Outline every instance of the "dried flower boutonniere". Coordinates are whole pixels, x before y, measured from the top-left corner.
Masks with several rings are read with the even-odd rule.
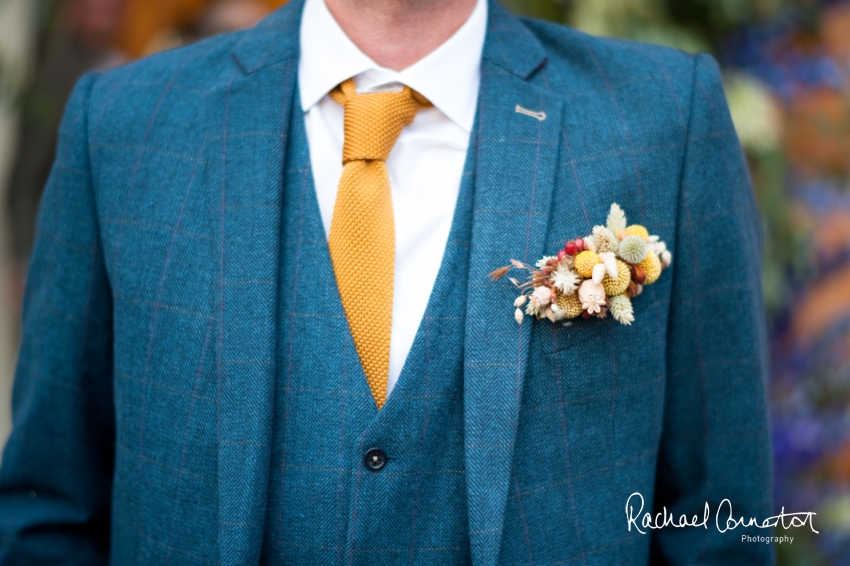
[[[498,269],[490,274],[492,281],[501,280],[513,269],[523,270],[528,274],[524,282],[507,277],[522,292],[514,302],[516,322],[522,324],[525,315],[548,319],[553,322],[580,317],[587,319],[592,317],[605,318],[609,312],[620,324],[629,325],[635,320],[631,299],[641,294],[645,286],[656,282],[672,261],[672,255],[658,236],[651,236],[645,227],[638,225],[628,225],[623,211],[615,202],[611,207],[606,224],[594,227],[591,235],[568,241],[558,255],[542,257],[533,267],[514,260],[507,266]]]

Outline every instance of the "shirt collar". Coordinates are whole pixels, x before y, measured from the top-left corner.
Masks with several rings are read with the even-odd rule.
[[[322,0],[306,0],[302,17],[300,35],[299,87],[302,109],[309,112],[329,91],[348,78],[355,77],[360,91],[389,82],[399,82],[419,92],[452,121],[468,133],[472,131],[480,83],[480,64],[487,26],[487,0],[478,0],[472,14],[456,33],[423,59],[399,72],[381,67],[359,49],[342,30]]]

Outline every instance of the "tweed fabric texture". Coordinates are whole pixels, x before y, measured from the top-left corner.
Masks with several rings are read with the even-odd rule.
[[[462,435],[447,436],[446,442],[462,442],[469,547],[472,565],[771,564],[771,546],[740,543],[740,536],[764,534],[753,528],[662,529],[644,534],[627,529],[623,508],[630,493],[641,492],[650,511],[692,516],[728,497],[737,516],[765,518],[773,515],[769,434],[765,398],[766,358],[759,258],[760,230],[746,166],[725,101],[718,68],[711,58],[617,40],[594,38],[555,24],[516,19],[494,1],[490,9],[481,73],[463,338]],[[353,352],[319,341],[280,357],[281,275],[298,246],[282,239],[289,125],[297,77],[301,0],[293,0],[257,27],[154,56],[81,81],[67,107],[55,166],[44,194],[25,302],[23,336],[13,395],[13,426],[0,469],[0,564],[243,565],[261,562],[275,472],[293,493],[310,488],[313,475],[297,473],[305,461],[274,460],[278,385],[298,363],[334,367]],[[625,328],[604,320],[575,322],[572,326],[514,322],[509,308],[515,290],[490,283],[486,275],[510,257],[530,263],[601,220],[613,201],[668,242],[675,259],[670,271],[635,302],[637,323]],[[341,310],[325,317],[307,292],[303,314],[289,321],[296,330],[346,324]],[[439,494],[421,495],[418,519],[432,511],[440,521]],[[306,405],[289,405],[288,421],[314,422]],[[335,564],[345,564],[346,547],[337,538],[327,543]],[[332,278],[302,280],[298,289],[333,286]],[[336,518],[320,516],[310,526],[334,532]],[[516,106],[547,113],[543,121],[516,112]],[[370,399],[366,380],[346,379]],[[307,455],[315,437],[305,437],[300,448]],[[418,553],[429,541],[410,540]]]
[[[349,79],[331,92],[331,97],[345,108],[344,125],[343,170],[340,180],[330,228],[329,245],[334,270],[343,305],[360,359],[377,407],[382,408],[387,397],[393,306],[395,255],[395,226],[389,175],[386,162],[403,128],[411,123],[422,105],[408,86],[401,92],[357,93],[354,79]]]
[[[284,180],[278,359],[269,498],[261,564],[421,564],[458,565],[470,563],[463,448],[463,341],[474,164],[468,160],[440,273],[398,383],[380,412],[374,404],[341,306],[314,189],[300,103],[294,101]],[[376,473],[366,469],[362,458],[371,447],[383,450],[388,458],[386,467]],[[322,348],[333,348],[338,355],[321,355]]]

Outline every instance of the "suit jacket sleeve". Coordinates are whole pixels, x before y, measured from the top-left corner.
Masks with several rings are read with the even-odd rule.
[[[702,520],[706,501],[711,507],[707,528],[665,528],[653,531],[653,564],[767,564],[772,562],[772,545],[741,542],[741,534],[771,536],[772,530],[742,527],[719,533],[716,522],[725,530],[729,507],[720,503],[727,498],[735,516],[763,519],[772,516],[770,448],[765,394],[766,376],[766,336],[761,285],[761,228],[745,161],[728,110],[717,66],[711,56],[696,57],[685,157],[679,198],[668,341],[664,421],[658,465],[654,512],[661,512],[663,507],[678,521],[682,514]]]
[[[114,409],[111,368],[111,297],[98,230],[88,144],[88,99],[98,76],[91,74],[82,78],[68,103],[59,136],[59,147],[39,213],[38,228],[24,303],[23,338],[13,392],[13,431],[5,449],[0,474],[0,565],[54,564],[106,564],[108,551],[111,480],[114,458]]]

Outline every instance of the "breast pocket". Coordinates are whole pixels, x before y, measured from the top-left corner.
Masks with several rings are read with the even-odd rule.
[[[548,330],[551,335],[551,342],[548,346],[549,354],[553,355],[563,353],[577,348],[581,350],[590,349],[597,349],[605,343],[606,336],[610,338],[611,332],[610,321],[595,319],[587,319],[579,318],[571,321],[555,323]]]
[[[539,370],[550,379],[562,383],[565,400],[578,403],[590,401],[601,396],[610,396],[611,392],[625,393],[635,390],[653,389],[662,382],[664,371],[664,355],[663,332],[658,332],[657,325],[643,324],[639,320],[631,326],[624,326],[608,317],[604,319],[576,319],[570,322],[553,324],[547,321],[539,321],[534,346],[535,357],[545,366]]]

